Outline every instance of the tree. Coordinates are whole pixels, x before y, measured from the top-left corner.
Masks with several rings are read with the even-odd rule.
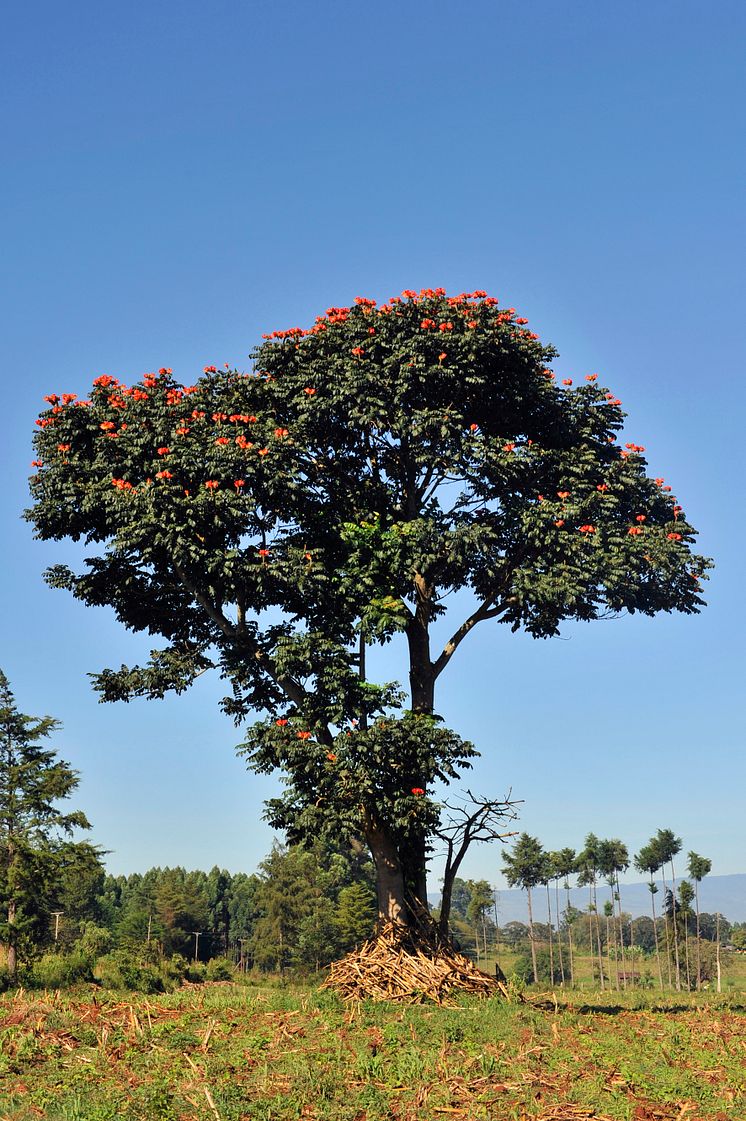
[[[655,836],[651,841],[657,852],[661,869],[665,869],[666,862],[670,864],[672,884],[671,892],[672,902],[669,915],[675,916],[676,908],[676,881],[674,865],[674,857],[680,852],[682,845],[681,838],[677,838],[671,829],[658,829]],[[676,986],[677,992],[681,987],[681,972],[678,939],[674,925],[673,932],[673,940]],[[669,908],[665,908],[665,913],[668,922],[669,914]],[[664,892],[666,891],[664,874]]]
[[[456,804],[444,802],[441,808],[441,820],[433,829],[434,836],[444,843],[446,859],[438,923],[440,937],[445,939],[448,935],[448,927],[455,885],[459,882],[457,874],[463,860],[472,843],[506,839],[516,835],[514,831],[506,833],[498,831],[502,825],[517,818],[516,802],[510,800],[510,794],[502,801],[475,797],[471,791],[466,790],[467,798]]]
[[[494,890],[487,880],[470,880],[466,882],[470,893],[470,899],[467,911],[466,919],[473,928],[475,937],[475,946],[478,959],[480,952],[480,944],[479,940],[480,930],[482,935],[482,951],[486,957],[487,951],[487,916],[494,906]]]
[[[711,871],[712,864],[710,860],[697,854],[692,850],[688,854],[687,871],[694,883],[696,918],[696,957],[697,979],[697,989],[701,989],[701,949],[700,944],[701,934],[700,909],[698,893],[699,885],[704,877]]]
[[[597,878],[600,868],[600,847],[601,843],[595,834],[589,833],[585,839],[585,847],[577,856],[578,886],[589,886],[589,902],[588,906],[589,920],[589,931],[591,933],[595,921],[596,945],[600,987],[603,992],[605,988],[600,922],[597,897]],[[591,934],[591,953],[593,953],[593,939]]]
[[[545,866],[545,854],[538,839],[522,832],[510,853],[502,852],[502,859],[505,866],[505,876],[510,886],[518,886],[527,892],[527,896],[530,940],[534,983],[538,982],[538,970],[536,954],[536,944],[531,891],[536,886],[542,882]]]
[[[94,847],[70,840],[76,829],[89,829],[90,825],[82,811],[64,812],[57,805],[71,796],[79,784],[78,774],[52,750],[42,745],[59,727],[59,722],[49,716],[37,718],[19,713],[6,676],[0,670],[0,908],[0,939],[7,947],[8,971],[15,978],[19,960],[30,955],[35,937],[48,921],[47,905],[58,897],[75,865],[87,871],[92,863],[100,867],[100,855]]]
[[[572,937],[572,926],[569,877],[576,869],[577,861],[576,852],[572,849],[567,847],[552,854],[556,875],[558,879],[562,878],[566,896],[565,925],[567,932],[569,957],[570,983],[574,986],[574,967]]]
[[[510,310],[480,291],[450,298],[440,289],[406,293],[381,307],[362,297],[350,308],[332,308],[309,329],[274,332],[255,350],[253,374],[208,367],[194,385],[183,386],[166,367],[128,388],[107,374],[95,379],[89,401],[52,393],[39,420],[30,519],[42,540],[80,539],[93,548],[82,573],[55,564],[46,578],[88,604],[109,604],[125,627],[163,637],[147,664],[93,675],[104,701],[180,692],[211,666],[228,682],[224,709],[239,722],[260,711],[267,715],[247,730],[244,751],[251,768],[285,774],[286,794],[268,804],[269,819],[294,841],[326,829],[364,837],[376,863],[380,918],[408,922],[425,906],[428,842],[437,817],[427,793],[436,779],[451,780],[475,750],[435,721],[435,684],[473,627],[493,619],[540,638],[555,635],[565,619],[589,620],[619,612],[698,611],[707,561],[691,553],[694,531],[664,480],[647,478],[641,446],[616,447],[623,416],[618,399],[590,375],[579,387],[556,386],[549,364],[556,355]],[[409,696],[367,679],[366,647],[403,638],[409,656]],[[451,591],[471,592],[472,606],[455,620],[443,649],[432,649],[432,624],[445,614]]]
[[[640,851],[634,858],[635,867],[642,873],[649,873],[649,889],[651,898],[652,924],[655,942],[655,949],[660,988],[664,988],[655,907],[655,895],[658,889],[654,881],[654,877],[661,867],[659,853],[652,840],[647,845],[642,847]]]

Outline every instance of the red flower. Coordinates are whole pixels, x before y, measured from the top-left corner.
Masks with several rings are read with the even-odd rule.
[[[189,433],[190,429],[187,427],[180,427],[175,430],[177,435],[185,435]]]
[[[668,540],[678,541],[682,540],[682,535],[678,533],[673,532],[666,535]]]
[[[426,318],[421,321],[421,329],[429,329],[435,327],[436,325],[435,321],[429,318]]]
[[[425,793],[425,789],[418,787],[411,788],[411,793],[416,796],[423,796]]]
[[[643,534],[643,529],[639,526],[634,526],[629,528],[628,534],[633,536]]]
[[[570,492],[568,491],[560,491],[562,492],[557,492],[558,497],[563,500],[569,497]]]
[[[640,514],[638,515],[637,515],[635,520],[640,523],[646,521],[646,515]]]
[[[274,429],[274,433],[275,437],[279,439],[286,437],[288,434],[288,430],[284,428],[279,427]]]
[[[514,450],[516,446],[514,442],[510,442],[503,445],[502,450],[505,452],[510,452]]]
[[[39,460],[35,460],[31,462],[31,466],[34,467],[39,468],[43,467],[43,462]]]
[[[359,357],[364,355],[364,350],[361,346],[357,346],[353,348],[351,352],[354,356]]]
[[[164,456],[169,454],[171,450],[169,447],[164,447],[157,448],[157,454],[160,456]]]
[[[573,383],[572,379],[566,378],[567,379],[563,379],[562,384],[566,386],[569,386],[573,384]]]
[[[590,375],[586,375],[586,376],[585,380],[589,382],[593,382],[597,380],[598,375],[596,374],[592,374]]]
[[[304,392],[306,394],[309,396],[315,395],[316,393],[316,389],[312,387],[305,387]]]
[[[156,473],[156,478],[162,478],[169,479],[174,477],[171,472],[167,470],[164,470]]]
[[[65,444],[59,443],[56,449],[61,452],[69,452],[71,445],[69,444]]]
[[[299,731],[296,737],[302,740],[307,740],[311,738],[312,733],[309,731]]]
[[[57,405],[59,401],[59,396],[55,394],[51,394],[44,397],[44,401],[52,405]]]
[[[277,726],[283,727],[287,725],[288,723],[288,719],[286,718],[280,718],[275,721],[275,722]]]
[[[245,484],[245,480],[243,479],[238,479],[234,481],[234,486],[237,490],[238,489],[242,488]]]
[[[105,421],[100,424],[101,430],[107,431],[115,428],[114,422],[110,421]]]
[[[216,374],[217,372],[217,367],[213,366],[204,366],[204,374],[211,374],[209,373]]]
[[[169,368],[160,368],[158,372],[160,376],[166,376],[171,374],[173,369]]]
[[[447,353],[445,352],[441,352],[438,357],[439,362],[440,362],[444,361],[447,357]]]
[[[470,424],[470,431],[475,432],[477,431],[479,426],[475,423]]]
[[[469,320],[466,324],[467,327],[473,329],[477,327],[478,326],[477,321],[473,320]]]
[[[336,754],[332,752],[328,752],[326,755],[327,760],[328,760],[334,764],[337,760],[337,756]]]
[[[554,524],[557,528],[561,528],[565,523],[564,519],[557,519]]]
[[[226,445],[230,443],[230,439],[227,437],[220,437],[215,440],[215,445]]]
[[[215,480],[209,480],[204,483],[205,488],[213,490],[219,488],[219,482]]]
[[[113,384],[119,384],[114,378],[109,375],[102,375],[93,380],[93,385],[98,387],[105,388]]]
[[[227,414],[219,412],[215,412],[217,413],[212,414],[212,420],[216,422],[220,422],[224,421],[228,419]]]
[[[579,527],[579,532],[586,534],[593,534],[597,531],[594,526],[589,524],[586,524]]]
[[[265,558],[270,555],[270,551],[266,548],[262,548],[258,550],[258,556]]]
[[[261,456],[265,456],[269,453],[269,449],[265,447],[259,450],[258,453]]]
[[[453,323],[449,321],[439,324],[439,330],[442,332],[451,331],[453,328]]]
[[[604,493],[608,490],[608,486],[605,482],[596,486],[596,488],[599,492]]]

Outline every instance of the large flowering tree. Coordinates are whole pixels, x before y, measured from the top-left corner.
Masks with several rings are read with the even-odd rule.
[[[558,385],[550,365],[555,356],[515,313],[481,291],[449,297],[439,289],[404,293],[383,306],[359,297],[351,308],[331,308],[309,328],[274,332],[254,351],[252,373],[208,367],[194,385],[181,385],[166,368],[127,387],[108,375],[96,377],[89,400],[51,394],[38,421],[30,517],[40,538],[83,540],[90,551],[82,573],[54,565],[47,579],[90,604],[111,606],[124,626],[163,638],[146,665],[95,674],[96,687],[105,701],[180,691],[209,666],[216,667],[230,686],[223,707],[237,720],[263,713],[249,728],[243,748],[255,770],[283,769],[286,793],[269,804],[270,819],[296,837],[331,828],[364,836],[377,864],[381,915],[405,920],[413,897],[424,902],[427,841],[438,814],[427,793],[434,780],[454,778],[474,750],[435,718],[435,683],[472,628],[492,620],[543,638],[557,633],[562,621],[619,612],[698,611],[706,560],[691,553],[694,531],[666,481],[647,477],[642,446],[620,445],[621,402],[592,375]],[[366,648],[400,637],[406,641],[410,666],[408,699],[392,684],[371,682],[366,675]],[[474,605],[449,627],[450,639],[438,650],[431,645],[432,623],[445,614],[448,594],[467,588]]]

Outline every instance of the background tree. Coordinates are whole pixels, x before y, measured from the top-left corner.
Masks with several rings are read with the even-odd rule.
[[[522,832],[510,853],[503,852],[502,857],[507,881],[510,886],[518,886],[526,891],[527,897],[530,941],[534,983],[538,982],[538,967],[536,955],[536,943],[531,892],[533,888],[542,882],[541,878],[544,872],[544,851],[538,839]]]
[[[682,839],[676,837],[671,829],[658,829],[652,841],[658,853],[662,873],[664,873],[666,862],[671,868],[671,898],[670,905],[665,907],[665,918],[672,921],[676,913],[676,880],[674,864],[674,857],[680,852],[682,845]],[[681,973],[678,936],[677,938],[675,925],[672,929],[673,939],[675,974],[676,990],[681,990]],[[664,894],[666,891],[664,874]]]
[[[577,857],[574,849],[567,847],[553,853],[552,856],[557,876],[562,879],[566,897],[565,920],[564,925],[567,932],[570,979],[570,983],[574,986],[574,968],[572,934],[572,919],[570,915],[571,908],[570,899],[570,889],[569,876],[576,871]]]
[[[477,959],[480,955],[480,946],[479,937],[481,932],[482,938],[481,952],[485,957],[487,953],[487,935],[488,925],[492,926],[490,915],[494,907],[494,890],[487,880],[468,880],[467,884],[470,894],[470,898],[466,918],[474,930]]]
[[[50,905],[72,891],[71,873],[76,868],[79,874],[100,868],[100,855],[94,847],[69,840],[76,829],[89,829],[90,825],[82,811],[64,812],[57,805],[71,796],[80,782],[77,773],[52,750],[43,746],[43,742],[59,728],[59,722],[50,717],[37,718],[19,713],[6,676],[0,670],[0,909],[0,940],[6,945],[9,974],[15,978],[19,959],[30,955],[35,937],[48,922]]]
[[[425,868],[435,812],[426,804],[430,784],[458,773],[474,750],[433,723],[436,682],[474,626],[493,619],[541,638],[556,634],[562,621],[625,612],[698,611],[706,561],[691,554],[694,531],[663,479],[647,478],[641,446],[615,444],[624,419],[618,400],[591,375],[576,388],[555,385],[549,364],[555,355],[515,313],[481,291],[450,298],[440,289],[406,293],[381,307],[362,297],[350,308],[330,308],[311,328],[274,332],[255,350],[252,375],[209,367],[194,385],[183,386],[164,368],[129,387],[106,375],[96,378],[89,401],[51,393],[38,425],[30,518],[42,540],[80,539],[93,548],[81,573],[56,564],[46,578],[90,605],[111,604],[124,627],[161,635],[165,643],[144,666],[102,671],[94,680],[105,701],[180,692],[212,665],[229,684],[223,708],[238,721],[262,710],[268,717],[248,730],[245,748],[251,767],[284,771],[287,792],[269,806],[270,821],[299,838],[315,835],[319,817],[365,839],[376,862],[380,916],[404,922],[426,904]],[[403,697],[366,677],[365,647],[401,635],[409,655],[409,713],[398,736],[388,735]],[[468,589],[473,601],[441,650],[431,649],[431,629],[456,589]],[[328,783],[329,764],[341,758],[355,782]]]
[[[679,909],[679,928],[683,934],[684,944],[686,981],[688,991],[692,988],[689,947],[689,926],[693,913],[691,905],[694,900],[695,892],[688,880],[682,880],[679,885],[678,895]]]
[[[597,880],[600,869],[600,849],[601,843],[595,833],[590,833],[585,837],[584,848],[577,856],[578,886],[588,886],[589,892],[589,932],[595,926],[597,959],[598,963],[600,988],[604,992],[605,986],[600,921],[597,896]],[[591,953],[593,953],[593,939],[591,933]]]
[[[688,854],[687,871],[694,883],[696,918],[696,957],[697,979],[697,990],[701,988],[701,954],[700,941],[701,937],[700,920],[700,908],[698,894],[699,885],[704,877],[711,871],[712,864],[710,860],[697,854],[692,850]]]
[[[649,888],[651,900],[652,918],[652,926],[655,942],[655,950],[661,991],[664,986],[657,926],[657,922],[655,906],[655,896],[658,890],[654,877],[661,867],[661,860],[659,852],[652,839],[649,843],[641,848],[639,852],[634,858],[634,865],[639,872],[649,874]]]

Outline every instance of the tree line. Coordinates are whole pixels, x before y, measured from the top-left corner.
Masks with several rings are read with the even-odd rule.
[[[654,954],[659,987],[698,989],[713,977],[713,960],[708,944],[714,938],[718,950],[714,967],[719,982],[719,942],[734,929],[719,916],[702,916],[699,901],[699,885],[712,868],[711,860],[691,850],[685,865],[688,878],[677,881],[675,859],[682,850],[682,839],[668,828],[660,830],[633,856],[619,838],[602,839],[589,832],[581,849],[545,850],[538,839],[522,832],[510,851],[502,854],[507,883],[526,891],[532,981],[536,982],[540,976],[539,945],[546,944],[550,977],[573,982],[575,949],[581,938],[596,961],[596,974],[602,990],[609,983],[625,985],[634,978],[635,949],[642,948]],[[620,876],[631,866],[648,877],[651,906],[650,926],[623,913]],[[570,905],[571,877],[576,877],[576,886],[589,889],[586,915]],[[534,920],[534,897],[538,888],[545,892],[548,922],[543,929]],[[662,886],[663,898],[659,914],[656,909],[656,898]],[[642,930],[653,939],[641,945]],[[564,891],[564,909],[560,903],[560,891]],[[599,898],[605,887],[607,898]]]

